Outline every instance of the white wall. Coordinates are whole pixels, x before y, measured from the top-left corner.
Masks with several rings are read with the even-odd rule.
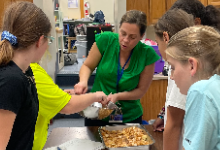
[[[54,80],[55,78],[55,70],[56,54],[57,50],[56,49],[56,45],[55,40],[48,48],[48,52],[45,53],[40,63],[40,64],[47,72]],[[41,8],[45,13],[47,15],[51,22],[52,27],[51,32],[51,34],[54,38],[55,36],[55,27],[54,10],[54,5],[53,0],[33,0],[34,4]]]
[[[114,0],[115,2],[115,15],[114,13],[115,19],[115,32],[117,32],[118,34],[119,30],[119,24],[122,17],[126,12],[126,0]]]
[[[105,16],[105,21],[113,24],[115,23],[114,14],[114,2],[115,0],[82,0],[85,2],[89,2],[90,8],[89,7],[89,12],[93,14],[97,11],[102,10]],[[59,0],[60,5],[60,9],[63,14],[63,17],[69,17],[70,19],[75,18],[73,19],[77,19],[81,18],[80,5],[80,0],[78,0],[79,6],[79,8],[68,8],[68,0]],[[126,0],[116,0],[119,5],[122,7],[119,9],[119,13],[126,11]]]
[[[102,10],[105,16],[105,22],[111,23],[114,24],[114,0],[84,0],[85,3],[86,1],[89,2],[90,9],[89,10],[90,13],[94,14],[94,12],[101,10]]]
[[[60,6],[60,10],[63,14],[63,17],[69,17],[69,19],[79,19],[81,18],[80,5],[80,0],[78,0],[78,4],[79,4],[78,8],[68,8],[68,0],[59,0]]]

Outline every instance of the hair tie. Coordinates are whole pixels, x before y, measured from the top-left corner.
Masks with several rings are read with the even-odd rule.
[[[12,46],[15,46],[17,43],[17,37],[12,34],[11,33],[7,31],[3,31],[1,37],[1,41],[5,39],[9,41]]]

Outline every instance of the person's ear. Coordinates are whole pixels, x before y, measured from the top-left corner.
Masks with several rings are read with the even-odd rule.
[[[36,47],[38,48],[42,45],[44,44],[45,40],[45,38],[43,34],[36,43]]]
[[[167,32],[165,30],[163,33],[163,39],[166,44],[168,44],[169,40],[169,36]]]
[[[195,25],[201,25],[201,19],[199,18],[195,18]]]
[[[194,58],[189,58],[188,60],[189,64],[190,69],[189,67],[190,70],[190,73],[191,77],[194,77],[195,73],[196,74],[198,67],[198,61]]]

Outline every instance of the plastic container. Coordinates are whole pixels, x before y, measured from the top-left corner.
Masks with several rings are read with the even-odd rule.
[[[85,35],[77,35],[76,38],[77,41],[86,41],[87,40],[87,36]]]
[[[163,71],[164,63],[164,59],[163,61],[162,56],[159,51],[158,46],[150,46],[153,47],[156,53],[161,57],[155,64],[155,68],[154,73],[157,74],[162,72]]]
[[[77,57],[79,58],[83,58],[83,56],[86,56],[87,45],[87,41],[77,41],[76,40],[75,45],[77,48]]]

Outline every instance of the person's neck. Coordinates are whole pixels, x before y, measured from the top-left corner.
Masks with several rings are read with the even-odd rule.
[[[12,60],[22,71],[22,72],[26,73],[25,72],[28,68],[30,64],[32,61],[32,56],[34,55],[31,55],[31,51],[29,50],[17,50],[19,51],[14,51],[14,55],[12,59]]]
[[[132,50],[128,51],[126,51],[120,50],[120,55],[121,57],[125,57],[125,58],[129,57],[130,53],[131,55]]]

